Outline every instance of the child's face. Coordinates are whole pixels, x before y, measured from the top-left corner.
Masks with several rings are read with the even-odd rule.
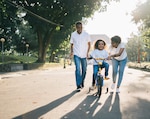
[[[98,45],[98,49],[101,50],[103,50],[105,46],[103,41],[99,41]]]

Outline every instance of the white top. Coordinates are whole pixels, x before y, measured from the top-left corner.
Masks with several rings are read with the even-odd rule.
[[[110,51],[110,55],[111,55],[119,53],[120,49],[123,48],[124,48],[124,49],[121,55],[117,57],[113,57],[118,60],[122,60],[126,58],[127,56],[127,54],[125,48],[125,44],[124,43],[120,43],[117,48],[110,46],[109,51]]]
[[[98,49],[96,49],[91,52],[91,55],[93,58],[104,58],[104,59],[108,57],[108,52],[106,50],[98,50]],[[102,62],[102,60],[96,60],[96,61],[95,60],[93,60],[94,62],[93,63],[95,65],[99,64],[97,62]],[[96,61],[98,61],[96,62]]]
[[[81,58],[86,58],[88,49],[88,42],[91,42],[90,36],[87,32],[83,31],[79,34],[78,35],[77,31],[76,31],[72,33],[71,36],[70,43],[73,44],[73,51],[74,55],[75,55]]]

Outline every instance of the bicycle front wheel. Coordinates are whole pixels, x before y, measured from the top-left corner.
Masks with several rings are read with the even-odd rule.
[[[103,80],[103,76],[101,75],[100,74],[97,78],[97,91],[98,97],[100,97],[102,93]]]

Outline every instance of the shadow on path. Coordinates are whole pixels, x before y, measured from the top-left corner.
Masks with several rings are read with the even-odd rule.
[[[121,119],[122,117],[122,115],[120,111],[120,101],[119,96],[117,93],[114,100],[114,102],[111,106],[112,96],[113,96],[111,93],[105,102],[103,106],[101,103],[100,104],[96,97],[92,96],[87,96],[85,100],[81,103],[72,111],[62,117],[61,119]]]
[[[63,103],[70,98],[77,92],[75,91],[73,91],[73,92],[67,95],[52,102],[48,104],[43,106],[31,111],[26,113],[13,118],[14,119],[37,119],[44,114],[50,111],[58,106]]]
[[[150,101],[143,99],[135,97],[135,101],[134,102],[130,104],[130,106],[125,109],[122,113],[125,115],[126,115],[126,119],[150,119],[150,110],[149,112],[150,108]]]

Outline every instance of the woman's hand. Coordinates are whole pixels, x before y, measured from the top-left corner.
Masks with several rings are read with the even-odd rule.
[[[112,58],[111,54],[110,56],[107,57],[107,60],[111,60]]]

